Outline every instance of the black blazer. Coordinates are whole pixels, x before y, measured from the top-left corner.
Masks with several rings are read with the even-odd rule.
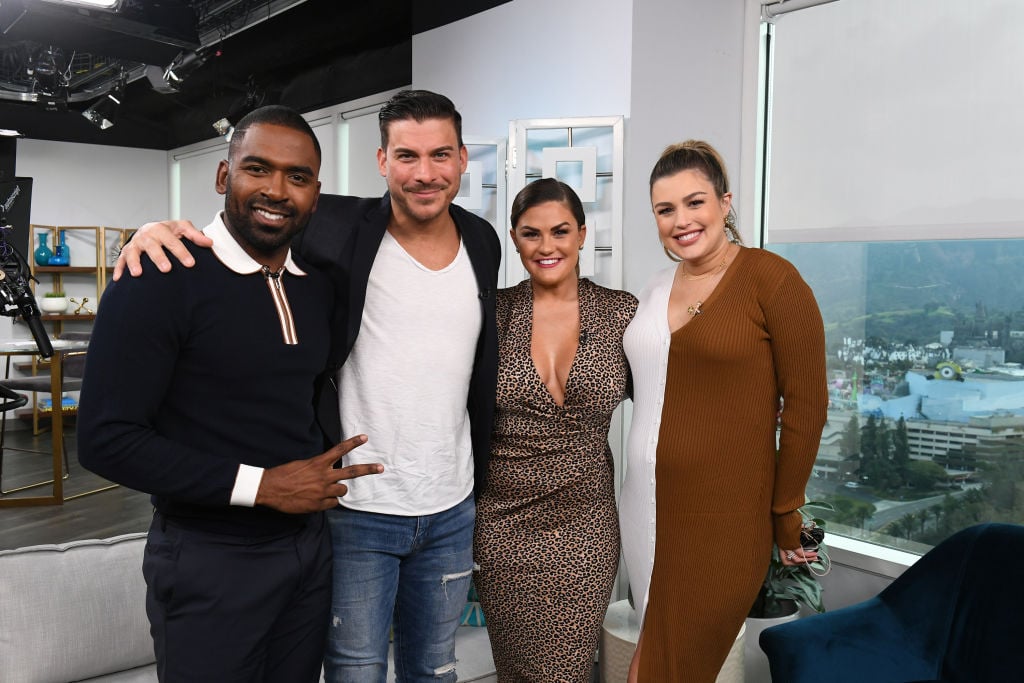
[[[386,230],[391,213],[391,201],[388,193],[381,200],[322,194],[309,224],[293,243],[293,247],[307,262],[324,270],[334,280],[336,295],[330,365],[318,384],[318,418],[329,445],[341,440],[336,379],[338,370],[345,361],[358,336],[370,270]],[[483,488],[487,473],[497,380],[497,333],[495,319],[495,294],[500,256],[500,245],[496,232],[488,222],[453,204],[450,210],[470,259],[476,278],[483,319],[481,333],[477,343],[467,403],[470,420],[475,473],[474,492],[478,495]]]

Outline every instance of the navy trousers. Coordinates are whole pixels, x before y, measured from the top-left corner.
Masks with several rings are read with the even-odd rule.
[[[307,525],[296,533],[269,537],[239,537],[202,531],[155,513],[142,564],[147,587],[146,605],[155,649],[159,679],[163,683],[242,682],[294,683],[319,681],[330,613],[332,560],[330,536],[323,513],[312,515]]]

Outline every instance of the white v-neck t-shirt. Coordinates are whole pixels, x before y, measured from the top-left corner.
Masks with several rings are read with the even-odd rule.
[[[450,264],[439,270],[429,270],[408,254],[389,232],[385,234],[370,273],[358,337],[339,374],[340,415],[344,438],[365,432],[369,440],[344,458],[343,464],[383,463],[384,473],[346,481],[350,492],[339,500],[344,507],[371,512],[411,516],[425,515],[447,510],[464,500],[473,490],[474,473],[471,434],[467,403],[475,352],[482,325],[482,313],[474,272],[464,244]]]

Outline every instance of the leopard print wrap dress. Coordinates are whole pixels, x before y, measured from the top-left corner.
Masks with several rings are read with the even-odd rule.
[[[486,620],[499,682],[588,683],[619,560],[619,532],[614,494],[613,464],[607,436],[613,411],[626,395],[629,371],[622,347],[622,336],[637,307],[637,298],[626,292],[609,290],[582,278],[579,283],[580,341],[565,387],[564,405],[558,406],[535,369],[531,354],[533,303],[530,281],[498,292],[499,373],[495,422],[487,485],[477,504],[474,557],[479,568],[475,580]]]

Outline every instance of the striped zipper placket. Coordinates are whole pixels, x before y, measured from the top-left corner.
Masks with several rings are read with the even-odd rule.
[[[281,326],[284,343],[288,345],[298,345],[297,332],[287,296],[280,278],[285,269],[283,265],[277,272],[271,271],[268,266],[263,266],[262,271],[276,308]]]

